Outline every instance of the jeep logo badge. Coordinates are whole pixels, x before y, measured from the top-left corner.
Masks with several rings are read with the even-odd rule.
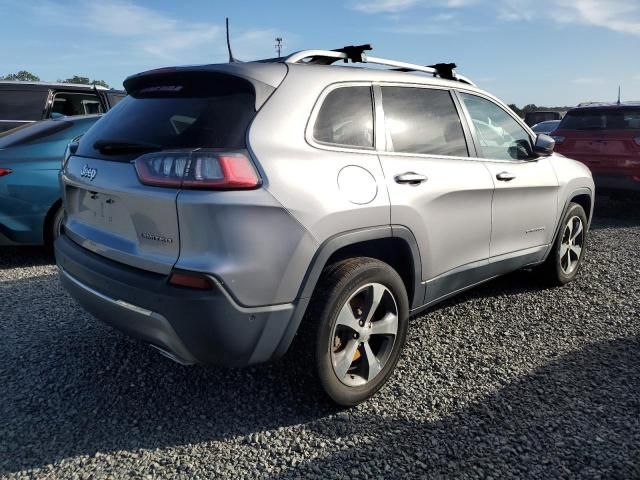
[[[91,181],[96,177],[97,173],[97,169],[89,167],[88,165],[85,165],[82,169],[80,173],[81,178],[82,177],[87,178]]]

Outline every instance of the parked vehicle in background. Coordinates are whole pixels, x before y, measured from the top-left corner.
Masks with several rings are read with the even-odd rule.
[[[537,124],[532,127],[532,130],[537,134],[547,134],[547,135],[556,130],[561,121],[562,120],[548,120],[550,121],[545,121]]]
[[[604,190],[623,190],[640,192],[640,103],[612,103],[586,104],[569,111],[552,135],[556,141],[556,150],[566,156],[582,162],[591,169],[597,188]]]
[[[406,338],[409,316],[481,282],[523,267],[539,266],[546,279],[558,285],[574,280],[579,271],[592,212],[594,190],[590,172],[584,165],[553,153],[553,139],[536,135],[504,104],[443,64],[427,67],[366,56],[363,47],[299,52],[284,58],[252,62],[168,68],[136,74],[125,81],[128,96],[72,147],[61,172],[66,213],[63,233],[54,244],[62,284],[84,308],[103,321],[149,343],[179,362],[246,366],[283,355],[294,341],[296,361],[315,374],[330,399],[342,405],[354,405],[373,395],[392,374]],[[383,65],[392,69],[333,66],[342,60]]]
[[[58,176],[65,150],[70,141],[86,132],[100,117],[100,115],[67,117],[31,123],[0,134],[0,245],[27,244],[50,244],[58,235],[62,219],[61,197]]]
[[[553,120],[562,120],[562,113],[555,111],[534,111],[532,112],[526,112],[524,118],[526,125],[532,126],[546,121]]]
[[[0,132],[22,125],[45,119],[63,116],[72,116],[104,113],[117,104],[127,94],[120,90],[110,89],[100,86],[78,84],[14,81],[0,81]]]

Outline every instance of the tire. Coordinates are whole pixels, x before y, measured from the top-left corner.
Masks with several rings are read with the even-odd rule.
[[[587,236],[587,218],[583,207],[576,203],[572,202],[561,221],[561,225],[551,251],[541,269],[543,278],[546,282],[557,286],[564,285],[574,280],[579,272],[585,252]]]
[[[46,247],[51,249],[55,241],[60,235],[62,229],[62,225],[64,218],[64,210],[62,206],[59,206],[55,212],[50,218],[50,220],[45,227],[44,238]]]
[[[374,395],[386,382],[395,368],[406,339],[409,311],[407,294],[403,281],[395,270],[383,262],[367,257],[358,257],[334,264],[326,268],[312,298],[310,307],[305,318],[302,349],[313,352],[311,360],[320,385],[329,398],[335,403],[342,406],[354,406]],[[371,312],[374,298],[378,299],[377,307]]]

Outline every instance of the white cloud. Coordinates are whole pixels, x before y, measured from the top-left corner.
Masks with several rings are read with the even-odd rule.
[[[98,3],[92,2],[59,3],[48,0],[41,0],[29,4],[32,14],[45,20],[48,25],[88,29],[95,35],[118,39],[127,46],[127,51],[121,54],[127,57],[154,58],[158,61],[184,63],[184,57],[190,59],[207,58],[213,61],[226,61],[226,40],[223,26],[211,23],[186,21],[175,18],[152,8],[141,6],[130,0],[104,0]],[[277,35],[275,30],[269,29],[234,31],[232,24],[232,44],[234,55],[241,59],[248,59],[273,55],[273,40]]]
[[[579,85],[595,85],[604,83],[604,79],[595,77],[580,77],[572,80],[570,81],[574,84]]]
[[[557,21],[571,23],[578,23],[606,28],[619,32],[637,35],[640,35],[640,3],[634,0],[555,0],[560,10]]]
[[[461,8],[473,5],[479,5],[494,10],[500,20],[509,21],[527,21],[542,19],[564,24],[575,24],[599,27],[626,34],[640,35],[640,1],[636,0],[362,0],[350,6],[353,9],[369,13],[395,13],[412,9],[417,7],[430,8]]]
[[[476,3],[480,0],[438,0],[434,1],[424,0],[367,0],[353,3],[351,7],[354,10],[361,11],[367,13],[395,13],[407,10],[417,6],[426,7],[445,7],[454,8],[466,6]]]

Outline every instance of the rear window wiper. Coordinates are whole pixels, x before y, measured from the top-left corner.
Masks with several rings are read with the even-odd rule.
[[[164,147],[160,145],[148,143],[117,140],[98,140],[92,146],[103,154],[114,154],[132,152],[149,152],[162,150]]]

